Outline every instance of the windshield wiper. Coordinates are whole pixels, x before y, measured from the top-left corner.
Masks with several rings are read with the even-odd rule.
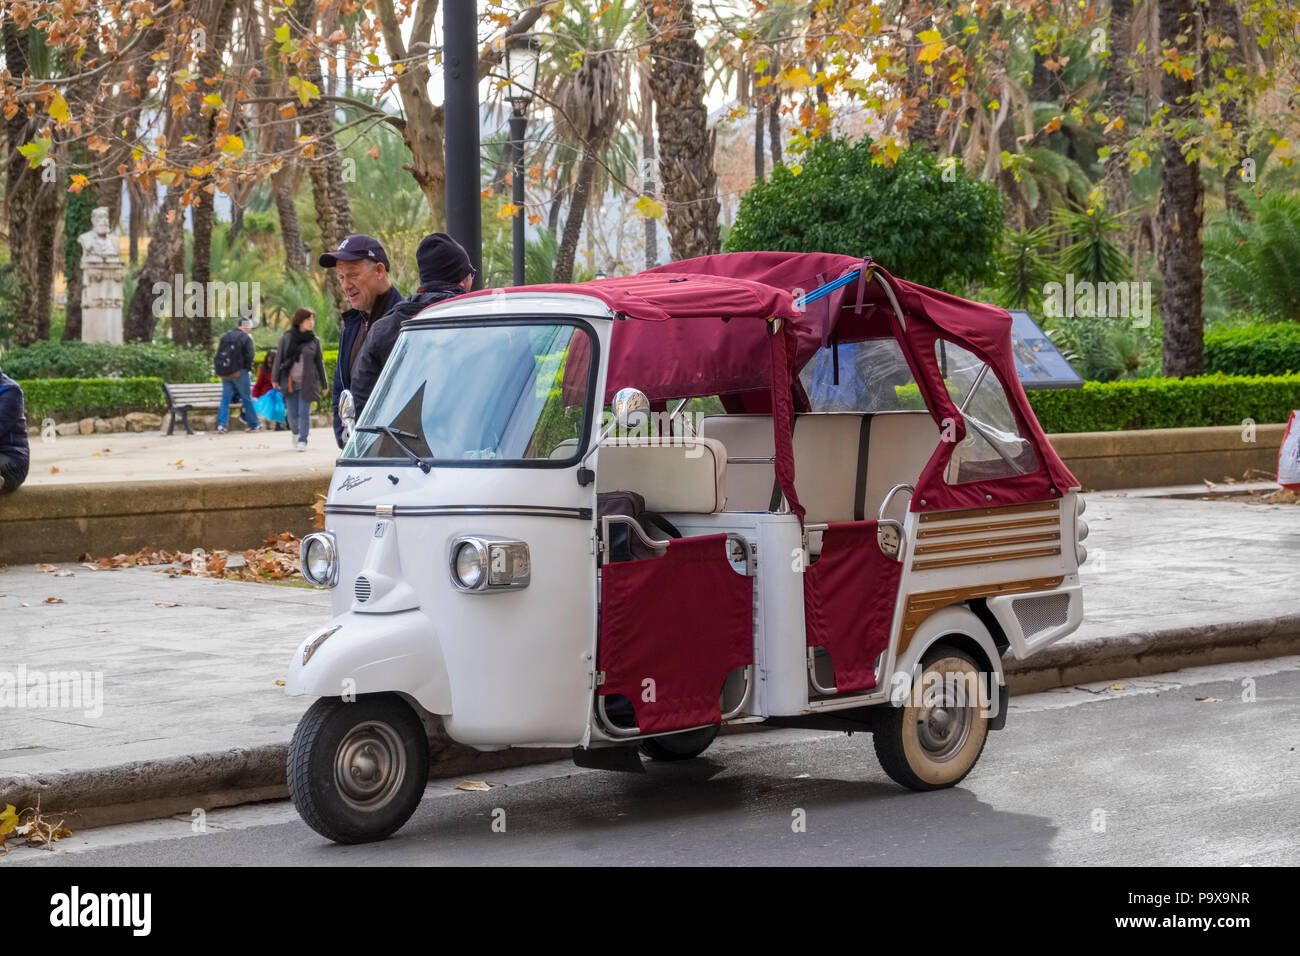
[[[409,459],[422,469],[424,474],[429,474],[431,466],[402,442],[399,436],[411,439],[418,439],[419,436],[406,430],[385,425],[381,426],[362,426],[354,430],[365,433],[382,433],[387,435],[406,455]]]

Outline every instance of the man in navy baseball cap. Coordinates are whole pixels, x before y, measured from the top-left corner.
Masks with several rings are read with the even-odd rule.
[[[393,285],[388,273],[389,260],[381,244],[372,235],[356,234],[345,237],[336,250],[322,254],[319,258],[320,266],[327,268],[336,268],[342,289],[352,307],[341,315],[339,347],[331,397],[334,415],[334,430],[339,447],[343,446],[343,430],[338,411],[339,398],[344,390],[352,388],[352,379],[372,324],[405,298]]]
[[[385,266],[386,271],[389,267],[389,260],[381,243],[373,237],[363,234],[354,234],[343,239],[336,251],[323,253],[319,258],[319,263],[322,267],[331,268],[341,261],[355,261],[364,259],[381,263]]]

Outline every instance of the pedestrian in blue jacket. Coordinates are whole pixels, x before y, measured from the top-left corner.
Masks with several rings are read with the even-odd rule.
[[[25,480],[28,474],[30,456],[23,393],[18,383],[0,371],[0,493],[14,492]]]

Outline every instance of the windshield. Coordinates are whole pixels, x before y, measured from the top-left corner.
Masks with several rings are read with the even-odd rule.
[[[346,459],[410,459],[407,452],[440,465],[464,465],[478,462],[533,461],[559,466],[572,463],[583,443],[592,345],[586,331],[571,322],[462,323],[403,331],[342,455]]]

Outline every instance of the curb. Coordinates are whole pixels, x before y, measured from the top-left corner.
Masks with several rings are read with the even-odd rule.
[[[110,825],[264,800],[283,799],[288,795],[285,772],[288,741],[278,743],[121,764],[85,770],[16,774],[0,779],[0,806],[9,803],[20,809],[40,805],[56,812],[76,807],[76,815],[69,821],[79,828]],[[1128,678],[1188,667],[1262,659],[1300,653],[1300,616],[1300,612],[1276,618],[1140,632],[1073,645],[1048,647],[1026,662],[1009,661],[1005,672],[1013,695],[1110,679]],[[471,776],[508,768],[568,758],[568,749],[519,749],[483,752],[451,742],[438,733],[431,743],[430,777]],[[756,731],[750,725],[740,725],[723,731]]]

